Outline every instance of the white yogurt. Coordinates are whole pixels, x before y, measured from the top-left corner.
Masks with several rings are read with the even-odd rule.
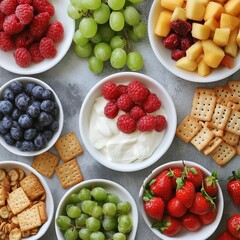
[[[132,133],[128,134],[121,132],[118,128],[116,124],[118,117],[124,113],[123,111],[119,111],[118,116],[113,119],[105,118],[104,112],[104,108],[107,102],[102,96],[97,98],[92,110],[90,120],[89,131],[90,135],[90,139],[95,148],[102,152],[106,157],[110,161],[120,163],[129,163],[137,161],[142,161],[152,155],[154,151],[160,143],[164,135],[165,131],[159,132],[156,131],[144,132],[137,130]],[[160,114],[166,116],[165,111],[162,106],[158,111],[154,112],[155,116]]]

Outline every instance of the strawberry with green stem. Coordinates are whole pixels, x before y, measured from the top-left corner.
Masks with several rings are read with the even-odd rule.
[[[203,174],[200,168],[196,167],[188,167],[185,165],[184,166],[184,173],[182,173],[186,176],[186,180],[192,182],[196,189],[199,189],[202,185],[203,178]]]
[[[240,214],[236,214],[232,215],[228,220],[227,223],[226,227],[227,225],[227,229],[231,234],[231,235],[238,239],[240,239]]]
[[[218,236],[217,237],[215,240],[237,240],[237,238],[236,238],[229,233],[228,231],[225,231],[223,232]]]
[[[213,171],[211,175],[204,178],[202,185],[202,187],[205,191],[210,197],[216,197],[216,196],[218,192],[217,182],[218,180],[218,175],[217,171]]]
[[[227,190],[231,198],[236,205],[240,206],[240,167],[237,172],[237,174],[234,170],[232,173],[232,176],[228,177],[229,181],[227,185]]]

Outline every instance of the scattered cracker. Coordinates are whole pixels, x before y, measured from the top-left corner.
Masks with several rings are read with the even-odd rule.
[[[240,155],[240,140],[239,140],[238,144],[237,144],[234,146],[236,150],[238,155]]]
[[[33,161],[32,166],[35,169],[41,174],[49,178],[52,178],[53,175],[56,167],[58,165],[60,158],[54,154],[48,151],[36,156]]]
[[[240,81],[228,81],[228,87],[233,90],[234,95],[240,98]]]
[[[224,99],[227,98],[231,98],[233,95],[233,90],[228,87],[224,86],[218,86],[214,88],[214,90],[216,94],[217,97],[220,98]]]
[[[55,145],[54,145],[61,158],[64,162],[66,162],[77,157],[78,156],[83,153],[83,149],[78,140],[76,136],[73,132],[71,132],[66,135],[59,138]]]
[[[225,130],[235,134],[240,135],[240,112],[239,112],[235,110],[233,110],[230,116],[227,124]]]
[[[240,104],[239,103],[235,103],[230,101],[230,102],[227,103],[227,107],[229,107],[234,110],[239,111],[240,111]]]
[[[223,140],[222,138],[218,137],[215,136],[203,150],[204,154],[207,155],[208,155],[214,151],[220,144]]]
[[[46,207],[45,203],[42,201],[39,202],[33,206],[39,207],[38,208],[38,209],[40,216],[41,222],[42,224],[46,222],[48,218],[47,219]]]
[[[80,168],[76,159],[74,159],[57,166],[55,170],[61,184],[64,189],[69,187],[80,182],[84,180],[81,172]]]
[[[223,140],[229,144],[229,145],[234,146],[238,144],[240,137],[240,136],[237,135],[230,132],[226,131],[224,137],[223,135]]]
[[[195,118],[190,116],[191,115],[187,115],[183,120],[178,127],[176,131],[176,135],[182,140],[187,143],[190,142],[193,137],[200,131],[202,127],[200,123]]]

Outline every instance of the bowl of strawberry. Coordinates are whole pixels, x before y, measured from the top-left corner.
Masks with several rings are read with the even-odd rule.
[[[224,201],[222,191],[218,182],[218,175],[216,171],[211,173],[204,167],[194,162],[185,160],[180,160],[164,164],[155,169],[144,181],[139,193],[139,203],[142,215],[148,227],[159,237],[164,240],[173,239],[178,239],[191,240],[195,238],[199,240],[204,240],[211,236],[218,226],[222,217],[224,205]]]

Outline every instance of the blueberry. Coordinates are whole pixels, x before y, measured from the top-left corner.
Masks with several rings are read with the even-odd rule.
[[[27,114],[33,118],[37,118],[39,116],[40,112],[40,108],[36,106],[32,105],[30,105],[27,110],[27,112],[26,110]]]
[[[21,111],[17,108],[15,108],[12,112],[11,116],[13,120],[18,120],[19,118],[23,113],[22,111]]]
[[[9,101],[12,102],[14,101],[15,97],[13,90],[10,88],[6,88],[3,92],[3,97],[4,99]]]
[[[43,87],[36,85],[38,86],[35,86],[32,90],[32,96],[36,98],[37,99],[41,100],[42,98],[43,93],[45,89]]]
[[[3,119],[4,115],[0,112],[0,121]]]
[[[57,117],[59,112],[59,108],[57,103],[55,101],[54,103],[54,107],[50,114],[54,117]]]
[[[13,109],[13,105],[10,101],[6,100],[2,100],[1,102],[0,100],[0,111],[3,115],[7,115],[10,114]]]
[[[47,139],[45,135],[41,133],[40,133],[35,137],[34,142],[34,143],[37,149],[40,149],[44,148],[47,144]]]
[[[22,86],[21,82],[17,81],[15,81],[10,84],[10,88],[12,89],[15,94],[21,93],[23,90],[23,84]]]
[[[15,139],[13,139],[10,133],[6,133],[3,137],[5,141],[7,144],[13,146],[11,145],[15,145],[15,141],[16,143]]]
[[[52,123],[52,119],[53,120],[51,115],[43,111],[43,112],[40,113],[38,119],[38,121],[40,125],[41,126],[46,127],[44,126],[48,126]]]
[[[36,100],[32,102],[32,105],[38,107],[40,110],[41,106],[41,102],[40,101],[36,101]]]
[[[9,116],[5,116],[2,120],[2,126],[6,129],[10,129],[12,127],[13,121],[11,117]]]
[[[14,138],[16,140],[21,140],[23,135],[23,132],[21,128],[16,121],[14,121],[12,126],[10,130],[10,133],[13,139]]]
[[[59,128],[59,124],[58,121],[54,120],[53,121],[50,125],[49,128],[53,133],[57,132]]]
[[[21,145],[20,150],[25,152],[34,151],[35,150],[35,146],[33,142],[34,141],[25,140],[23,141],[22,141]]]
[[[15,104],[18,109],[22,111],[26,111],[28,107],[30,104],[30,100],[29,96],[25,93],[20,93],[20,94],[16,96],[15,100]]]
[[[3,127],[3,125],[1,121],[0,123],[0,133],[3,134],[7,133],[9,130]]]
[[[49,142],[50,138],[51,140],[53,136],[53,132],[50,130],[46,130],[42,132],[46,137]]]
[[[24,114],[20,116],[18,120],[18,124],[20,125],[20,127],[27,129],[25,128],[30,128],[32,126],[33,122],[32,118],[28,115],[26,114]]]
[[[54,108],[54,102],[50,100],[44,100],[41,104],[41,110],[45,111],[46,112],[51,112]]]
[[[28,82],[25,86],[25,91],[29,96],[32,95],[32,89],[37,85],[35,83],[31,82],[29,84]]]
[[[33,128],[28,128],[30,129],[26,129],[24,132],[24,139],[27,140],[31,140],[35,138],[37,134],[37,130]]]
[[[38,121],[35,121],[33,125],[33,129],[34,127],[38,132],[42,132],[44,129],[44,127],[40,125]]]
[[[43,92],[42,97],[43,100],[52,100],[54,95],[53,96],[53,92],[49,89],[45,89]]]

